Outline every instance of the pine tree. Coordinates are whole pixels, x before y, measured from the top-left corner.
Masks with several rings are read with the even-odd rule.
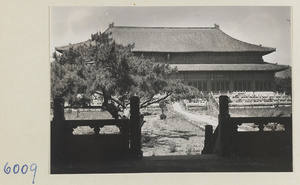
[[[74,46],[70,45],[69,49],[65,51],[60,55],[55,53],[53,55],[54,60],[51,64],[51,98],[63,97],[70,106],[76,108],[89,105],[91,101],[92,95],[97,94],[101,95],[103,99],[102,108],[108,111],[115,119],[119,119],[119,112],[123,112],[128,106],[130,97],[134,95],[140,97],[141,101],[140,107],[143,108],[166,99],[173,94],[179,96],[190,95],[194,95],[198,93],[197,89],[183,84],[180,80],[171,78],[171,74],[177,72],[177,69],[172,69],[169,65],[155,62],[154,59],[147,59],[142,56],[140,57],[134,56],[132,52],[134,44],[125,46],[118,44],[105,33],[96,33],[91,36],[90,44]],[[157,94],[162,94],[157,99]]]

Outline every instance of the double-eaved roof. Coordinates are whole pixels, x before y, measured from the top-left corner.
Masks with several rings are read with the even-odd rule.
[[[215,25],[215,27],[132,27],[116,26],[110,25],[110,27],[104,32],[110,35],[110,37],[114,39],[116,43],[124,45],[134,44],[133,52],[156,52],[173,53],[206,52],[258,52],[262,55],[264,55],[275,51],[275,48],[265,47],[244,42],[231,37],[219,29],[219,26]],[[242,63],[244,64],[170,64],[171,68],[177,66],[178,71],[274,71],[274,72],[283,70],[288,67],[270,63],[248,64]],[[73,47],[84,45],[96,44],[93,41],[89,40],[81,43],[72,44]],[[59,53],[69,49],[70,45],[55,48]]]
[[[231,37],[220,30],[218,26],[212,27],[133,27],[111,26],[104,32],[111,34],[110,36],[119,44],[127,45],[130,44],[134,44],[133,52],[206,52],[260,52],[264,55],[275,51],[275,48],[265,47],[244,42]],[[62,52],[70,47],[68,46],[61,47],[56,47],[56,51]],[[91,40],[74,45],[90,44]]]

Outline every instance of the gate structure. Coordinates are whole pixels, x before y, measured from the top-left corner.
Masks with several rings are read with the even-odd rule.
[[[130,103],[131,111],[130,119],[122,119],[118,120],[114,119],[100,120],[65,120],[64,115],[64,100],[60,98],[54,100],[54,114],[53,121],[51,121],[51,165],[54,166],[65,164],[70,165],[76,163],[94,162],[129,158],[142,158],[141,143],[141,131],[140,122],[139,101],[139,97],[132,97]],[[89,126],[94,130],[94,134],[88,135],[74,135],[72,131],[79,126]],[[106,126],[115,126],[120,129],[118,133],[101,133],[101,129]]]

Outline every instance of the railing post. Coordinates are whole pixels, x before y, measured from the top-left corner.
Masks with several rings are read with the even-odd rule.
[[[62,98],[55,98],[54,101],[54,105],[53,109],[54,113],[53,112],[54,118],[53,116],[53,121],[63,121],[65,120],[64,115],[64,99]]]
[[[141,148],[141,135],[140,116],[140,109],[139,111],[140,102],[139,97],[135,96],[132,96],[130,100],[130,140],[130,144],[131,154],[133,158],[141,158],[143,154]]]
[[[206,125],[205,128],[205,136],[204,147],[202,151],[202,154],[212,154],[213,150],[212,141],[213,137],[212,139],[213,135],[213,129],[212,125]]]
[[[292,114],[290,114],[290,118],[288,122],[284,124],[286,125],[284,126],[286,130],[287,133],[288,131],[291,136],[292,134]]]
[[[219,99],[219,117],[218,115],[219,123],[219,149],[218,153],[223,156],[228,156],[232,153],[231,152],[233,144],[232,142],[234,141],[233,139],[236,129],[234,132],[234,126],[236,127],[235,125],[231,125],[228,121],[228,118],[230,118],[229,111],[229,100],[228,96],[220,96]]]
[[[287,123],[286,121],[284,128],[285,126],[285,129],[286,135],[288,139],[287,140],[288,143],[286,147],[288,148],[286,150],[287,152],[288,157],[291,159],[292,162],[293,154],[293,135],[292,126],[293,128],[292,122],[293,122],[292,118],[292,114],[290,114],[290,118],[289,116]]]
[[[53,113],[53,120],[51,123],[51,163],[60,164],[63,162],[65,154],[64,146],[64,142],[65,138],[64,135],[65,128],[64,127],[64,119],[65,121],[64,112],[64,102],[63,98],[55,98],[54,100]]]

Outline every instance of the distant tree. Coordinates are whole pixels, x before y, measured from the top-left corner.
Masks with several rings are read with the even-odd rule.
[[[53,54],[54,61],[51,64],[51,98],[63,97],[68,104],[72,107],[82,107],[90,104],[92,95],[96,93],[103,97],[103,102],[102,107],[109,112],[116,120],[120,116],[119,113],[124,111],[128,107],[130,97],[134,95],[139,96],[141,100],[140,107],[143,108],[166,99],[173,94],[177,94],[181,96],[194,95],[198,93],[198,89],[182,84],[180,80],[171,78],[171,73],[176,73],[177,69],[172,69],[169,65],[155,62],[153,59],[145,59],[143,56],[139,57],[134,56],[132,52],[134,45],[129,45],[125,46],[118,44],[105,33],[96,33],[91,36],[91,44],[72,46],[61,54]],[[157,99],[157,94],[162,94]]]
[[[279,92],[286,92],[286,94],[292,95],[292,79],[290,77],[282,78],[275,77],[275,90]]]

